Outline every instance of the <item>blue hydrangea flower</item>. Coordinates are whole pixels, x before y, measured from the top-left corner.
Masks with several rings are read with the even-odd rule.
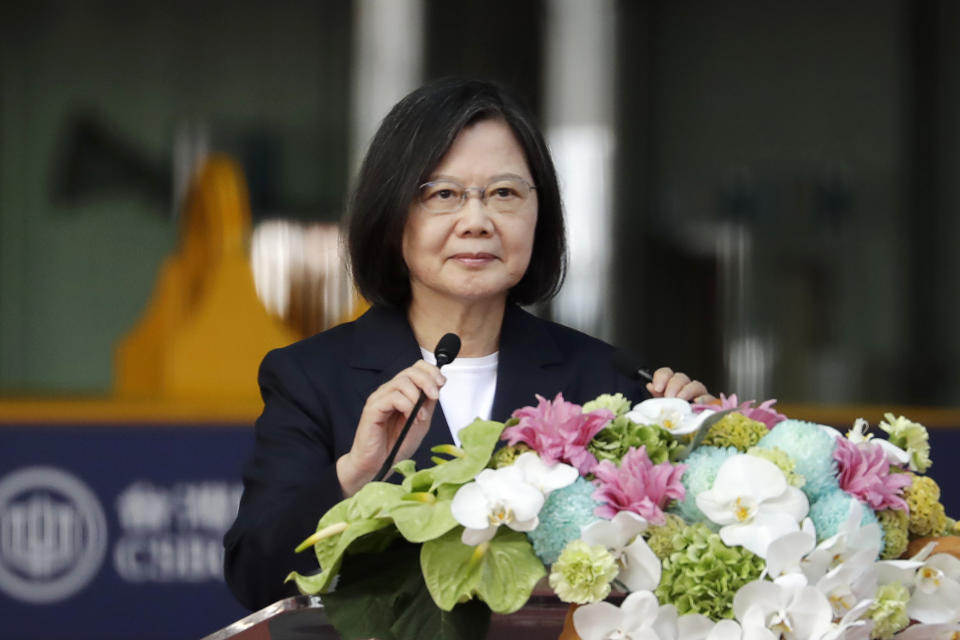
[[[811,505],[809,516],[813,521],[819,542],[837,534],[841,526],[847,519],[850,513],[851,504],[858,499],[838,488],[825,494]],[[874,512],[868,505],[861,502],[862,510],[861,527],[874,523],[880,524]],[[878,546],[882,549],[884,541],[878,540]]]
[[[788,419],[775,426],[756,446],[762,448],[779,448],[790,456],[795,462],[795,472],[807,479],[802,489],[812,504],[824,495],[839,488],[837,477],[837,465],[833,457],[835,446],[835,438],[822,427],[814,423]]]
[[[581,476],[573,483],[567,487],[551,492],[539,514],[539,523],[537,528],[527,533],[537,555],[544,564],[552,565],[569,542],[581,538],[581,528],[601,519],[594,515],[594,509],[600,504],[590,496],[597,488]]]
[[[729,457],[742,453],[733,446],[724,448],[710,446],[699,446],[682,462],[688,466],[682,478],[686,493],[685,499],[676,503],[670,510],[684,518],[689,523],[703,522],[715,529],[717,525],[709,521],[696,505],[696,495],[711,488],[716,477],[719,468]]]

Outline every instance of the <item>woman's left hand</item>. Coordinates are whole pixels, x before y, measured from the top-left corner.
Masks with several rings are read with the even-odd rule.
[[[675,372],[668,367],[661,367],[654,372],[652,382],[647,383],[646,388],[653,397],[675,397],[692,402],[705,402],[714,399],[703,384],[696,380],[692,380],[685,374],[681,372]]]

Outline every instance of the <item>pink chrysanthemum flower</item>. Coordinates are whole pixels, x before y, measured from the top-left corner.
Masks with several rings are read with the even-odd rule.
[[[833,456],[838,464],[839,474],[838,478],[841,489],[863,501],[876,511],[890,508],[902,511],[908,510],[907,502],[900,495],[903,489],[911,484],[912,480],[909,474],[890,473],[890,465],[882,448],[878,445],[870,442],[854,443],[843,437],[838,437]]]
[[[638,448],[631,448],[623,458],[619,467],[610,461],[602,461],[593,468],[597,490],[591,495],[594,499],[605,503],[595,508],[595,515],[611,520],[620,511],[630,511],[643,517],[652,524],[661,525],[666,522],[663,510],[671,499],[684,500],[686,491],[680,479],[688,465],[665,462],[654,465],[647,455],[645,445]]]
[[[512,445],[523,442],[532,447],[549,466],[557,462],[567,463],[578,469],[581,475],[589,473],[597,463],[596,458],[585,449],[588,442],[615,416],[611,410],[599,409],[584,414],[581,406],[564,400],[559,392],[552,403],[537,394],[538,405],[534,407],[524,407],[516,410],[512,415],[519,423],[503,431],[502,438]]]
[[[719,402],[692,405],[693,411],[698,413],[705,410],[720,411],[728,409],[734,409],[749,419],[764,423],[770,430],[777,424],[787,419],[785,415],[781,414],[774,409],[775,399],[766,400],[758,406],[754,407],[755,400],[739,403],[737,395],[733,394],[728,397],[721,393]]]

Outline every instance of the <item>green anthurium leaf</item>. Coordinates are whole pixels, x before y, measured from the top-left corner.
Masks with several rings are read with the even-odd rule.
[[[453,517],[450,510],[451,500],[438,500],[431,494],[426,494],[431,496],[433,502],[404,501],[394,507],[389,514],[394,521],[401,534],[408,540],[412,542],[424,542],[438,537],[457,526],[457,522]]]
[[[351,555],[345,558],[336,590],[321,597],[328,617],[341,637],[345,639],[362,638],[376,638],[380,640],[397,640],[390,629],[396,620],[399,612],[413,600],[422,583],[419,573],[417,547],[402,540],[398,541],[383,553]]]
[[[353,542],[348,548],[346,554],[378,553],[382,552],[399,538],[400,534],[395,527],[386,527],[357,538]]]
[[[487,637],[491,611],[482,601],[474,600],[458,604],[450,612],[438,609],[425,585],[416,593],[412,602],[401,614],[391,628],[397,639],[415,638],[420,639],[427,638],[445,640],[479,640]]]
[[[394,465],[393,469],[402,474],[406,478],[412,475],[416,470],[415,465],[415,461],[411,459],[407,459],[399,462]]]
[[[285,579],[284,582],[294,581],[300,592],[304,594],[315,594],[319,593],[326,588],[326,577],[321,573],[314,574],[305,576],[293,570]]]
[[[434,475],[433,488],[437,488],[443,484],[461,485],[474,479],[477,474],[486,467],[495,448],[504,427],[503,423],[478,419],[460,431],[459,435],[464,455],[434,467]]]
[[[344,501],[348,503],[347,510],[348,518],[363,518],[382,517],[390,511],[395,504],[400,502],[406,493],[401,486],[385,482],[370,482],[365,485],[352,497]]]
[[[537,557],[527,537],[523,534],[501,526],[496,536],[490,541],[488,549],[483,559],[484,570],[482,579],[477,589],[479,596],[494,611],[505,614],[517,611],[527,602],[534,587],[539,580],[546,575],[545,567]]]
[[[359,519],[348,522],[346,527],[342,532],[320,540],[314,545],[315,553],[321,568],[322,572],[303,584],[317,590],[304,591],[313,594],[323,591],[329,587],[330,582],[339,570],[343,555],[349,547],[356,539],[391,525],[393,521],[388,518],[373,518],[369,519]],[[297,585],[301,586],[301,581],[297,579]]]
[[[451,612],[440,611],[433,602],[420,574],[419,546],[399,539],[384,553],[351,555],[344,560],[337,590],[322,597],[328,618],[344,639],[375,638],[382,640],[419,640],[423,638],[437,638],[441,640],[479,640],[486,637],[490,614],[489,608],[477,601],[456,606]]]
[[[513,613],[527,602],[535,585],[546,573],[544,566],[536,556],[532,547],[524,534],[501,527],[493,539],[476,547],[463,544],[460,539],[462,529],[458,527],[437,539],[423,544],[421,552],[421,566],[425,582],[434,600],[441,609],[448,609],[458,602],[477,595],[496,613]]]
[[[424,543],[421,549],[420,560],[424,580],[436,605],[448,612],[459,602],[473,597],[482,578],[483,569],[482,556],[478,558],[477,548],[461,543],[462,528],[458,527],[438,538]]]
[[[425,468],[405,477],[401,485],[406,492],[428,491],[433,485],[435,477],[435,471],[436,467]]]
[[[343,554],[354,541],[363,536],[391,525],[393,521],[386,515],[392,505],[402,500],[404,493],[401,487],[387,483],[368,483],[355,495],[340,502],[325,513],[318,523],[317,533],[326,532],[322,538],[313,543],[314,551],[322,572],[307,579],[292,574],[286,578],[295,580],[304,593],[318,593],[328,588],[330,582],[338,572]]]
[[[438,501],[452,501],[455,495],[462,485],[442,485],[438,488],[436,493]]]

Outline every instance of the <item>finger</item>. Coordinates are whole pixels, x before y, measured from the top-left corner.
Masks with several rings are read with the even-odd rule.
[[[701,382],[694,380],[686,384],[683,388],[679,390],[676,397],[692,402],[701,402],[701,399],[707,400],[711,397],[705,386]]]
[[[434,366],[432,371],[421,367],[415,366],[407,369],[400,374],[410,381],[430,399],[437,399],[439,396],[439,392],[446,380]],[[433,366],[423,362],[428,368]]]
[[[430,427],[437,401],[428,399],[424,403],[412,425],[410,430],[402,443],[397,456],[397,461],[411,457],[419,446]]]
[[[408,417],[418,398],[411,398],[397,390],[386,394],[382,394],[375,399],[371,396],[361,413],[360,423],[358,427],[358,435],[375,426],[380,429],[389,424],[392,419],[398,414],[403,418]]]
[[[674,374],[673,370],[668,367],[661,367],[654,372],[652,381],[647,385],[650,392],[654,395],[658,397],[662,396],[668,382]]]
[[[437,366],[429,363],[424,360],[419,360],[408,369],[424,372],[431,376],[435,381],[438,386],[442,386],[447,381]]]
[[[677,397],[680,392],[691,381],[688,375],[681,372],[676,372],[668,381],[664,390],[664,397]]]

